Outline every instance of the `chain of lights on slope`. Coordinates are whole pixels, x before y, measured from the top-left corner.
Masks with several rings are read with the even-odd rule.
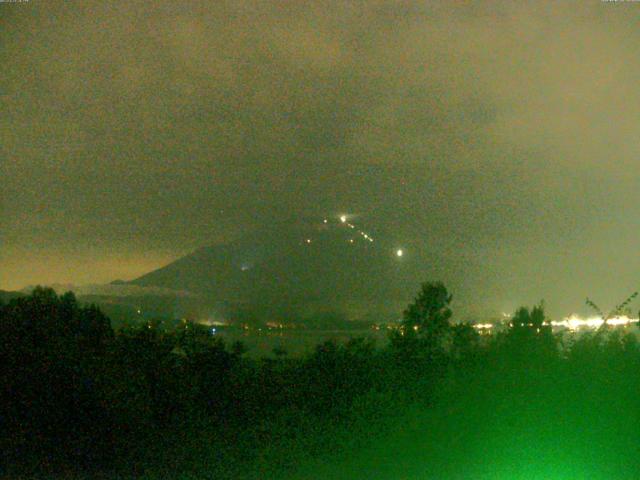
[[[340,215],[340,222],[346,226],[351,229],[356,229],[355,225],[347,221],[347,215]],[[358,230],[358,234],[362,236],[366,240],[373,243],[374,239],[372,237],[362,230]],[[322,222],[326,225],[329,221],[325,218]],[[305,243],[311,243],[311,239],[307,239]],[[354,243],[354,239],[349,239],[349,243]]]
[[[340,217],[340,221],[341,223],[346,225],[348,228],[352,229],[356,229],[355,225],[347,221],[347,216],[345,215],[341,215]],[[362,236],[364,239],[370,241],[368,242],[373,242],[374,240],[372,237],[365,232],[361,230],[358,230],[358,234]],[[328,223],[328,219],[324,219],[324,223]],[[353,239],[350,239],[351,243],[353,243]]]
[[[340,222],[349,228],[355,230],[357,230],[355,225],[349,222],[346,215],[341,215],[339,218]],[[374,239],[368,234],[362,230],[358,230],[358,234],[363,237],[363,239],[372,243],[374,242]],[[395,253],[397,257],[403,257],[404,253],[403,249],[397,249]],[[312,239],[308,238],[304,241],[308,244],[312,244]],[[328,224],[329,221],[326,217],[323,221],[324,224]],[[348,241],[353,244],[355,240],[352,238]]]

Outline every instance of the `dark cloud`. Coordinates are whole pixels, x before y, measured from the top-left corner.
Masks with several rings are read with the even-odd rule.
[[[587,293],[612,303],[638,285],[635,249],[639,199],[639,30],[640,6],[631,3],[501,2],[428,3],[424,2],[232,2],[37,2],[0,5],[0,103],[1,206],[2,210],[0,287],[13,288],[39,281],[99,281],[137,275],[198,246],[227,240],[252,227],[284,217],[323,215],[347,210],[360,214],[360,221],[386,232],[414,250],[415,279],[438,275],[453,283],[466,303],[489,309],[509,308],[545,297],[556,311],[578,307]]]

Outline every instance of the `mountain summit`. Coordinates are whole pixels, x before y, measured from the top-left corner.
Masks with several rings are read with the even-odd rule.
[[[405,258],[401,258],[394,246],[362,230],[343,217],[339,219],[321,219],[316,222],[282,223],[250,233],[232,242],[201,248],[159,269],[142,276],[129,283],[146,287],[160,287],[178,290],[188,290],[207,300],[220,313],[229,318],[249,317],[265,320],[281,317],[300,319],[330,313],[353,319],[379,318],[397,314],[406,294],[399,287]]]

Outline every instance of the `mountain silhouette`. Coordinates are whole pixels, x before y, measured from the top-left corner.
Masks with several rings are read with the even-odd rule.
[[[303,318],[330,312],[351,319],[397,316],[400,303],[407,300],[400,286],[404,259],[399,258],[392,246],[346,221],[323,219],[317,222],[279,223],[247,234],[232,242],[201,248],[163,267],[133,280],[131,284],[147,287],[159,287],[192,292],[205,299],[224,315],[234,318],[245,316],[263,320],[276,317]]]

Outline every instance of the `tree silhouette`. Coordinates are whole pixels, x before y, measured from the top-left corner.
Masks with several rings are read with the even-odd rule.
[[[507,344],[510,350],[510,357],[526,363],[535,357],[542,355],[552,355],[557,353],[557,344],[553,336],[551,326],[546,320],[546,315],[544,309],[544,303],[540,301],[540,304],[535,306],[530,309],[524,306],[517,309],[511,319],[510,328],[506,336]]]
[[[460,323],[452,326],[451,356],[457,360],[468,360],[472,355],[476,354],[480,343],[480,335],[471,323]]]
[[[447,289],[442,282],[426,282],[422,284],[420,292],[414,300],[403,313],[403,320],[402,324],[406,331],[410,332],[412,331],[416,332],[424,338],[430,339],[436,341],[440,341],[450,332],[451,326],[449,321],[453,313],[449,307],[452,300],[452,295],[448,293]]]
[[[442,372],[449,359],[448,353],[451,337],[451,326],[449,321],[452,315],[449,307],[452,297],[442,282],[427,282],[422,284],[419,292],[412,303],[405,310],[400,328],[392,331],[389,336],[390,346],[395,359],[405,372],[402,377],[405,384],[417,386],[422,381],[429,383],[428,375],[437,375]]]

